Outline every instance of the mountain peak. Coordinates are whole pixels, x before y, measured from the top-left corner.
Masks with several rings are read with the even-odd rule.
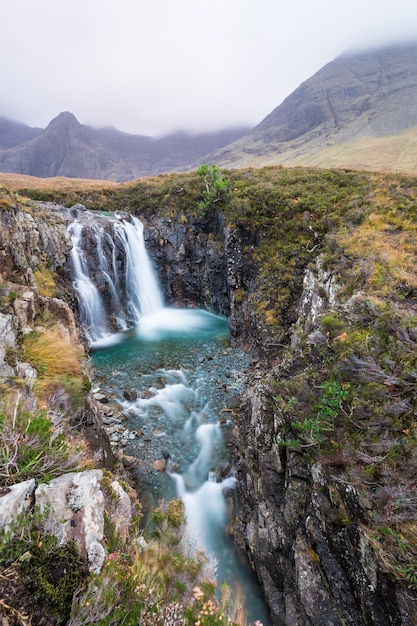
[[[2,126],[0,122],[0,171],[22,173],[42,177],[64,176],[78,178],[105,179],[119,181],[124,181],[168,171],[181,171],[188,168],[195,162],[202,163],[205,155],[217,148],[223,147],[247,133],[250,129],[235,129],[218,133],[205,133],[197,135],[182,134],[168,136],[156,139],[147,136],[133,135],[112,129],[95,129],[79,122],[71,112],[64,111],[54,118],[44,130],[33,130],[26,141],[23,132],[23,143],[19,142],[19,134],[13,130],[12,137],[8,140],[6,127],[2,138]]]
[[[66,111],[65,112],[61,112],[58,116],[52,119],[47,128],[47,129],[65,126],[67,128],[74,128],[77,126],[81,126],[74,114],[70,112]]]

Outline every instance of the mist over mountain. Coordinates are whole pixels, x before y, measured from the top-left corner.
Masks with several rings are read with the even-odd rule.
[[[63,176],[73,178],[107,179],[113,181],[124,181],[171,171],[183,171],[197,167],[202,161],[230,168],[285,164],[417,172],[417,43],[339,56],[302,84],[253,129],[239,128],[213,133],[190,134],[181,131],[159,138],[125,133],[112,128],[95,129],[82,124],[69,112],[61,113],[42,131],[0,117],[0,171],[43,177]]]
[[[246,136],[233,144],[210,155],[210,160],[227,167],[258,166],[270,164],[341,166],[417,171],[417,43],[354,54],[344,54],[325,66],[293,92]]]
[[[248,132],[248,128],[226,130],[215,133],[204,133],[196,135],[179,132],[160,138],[124,133],[113,128],[95,129],[79,123],[75,116],[69,112],[63,112],[53,119],[45,129],[35,129],[13,122],[0,120],[0,167],[0,171],[31,175],[38,177],[50,177],[61,176],[74,178],[106,179],[120,182],[169,171],[187,169],[191,163],[202,158],[208,153],[220,147],[227,145]]]
[[[41,133],[43,129],[37,128],[33,128],[24,124],[0,116],[0,150],[4,150],[16,146],[32,139]]]

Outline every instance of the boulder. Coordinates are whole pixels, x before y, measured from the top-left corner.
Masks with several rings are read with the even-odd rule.
[[[124,536],[128,534],[130,524],[132,516],[132,508],[131,501],[129,496],[117,480],[114,480],[110,486],[115,497],[112,500],[111,510],[108,511],[111,519],[115,525],[116,530],[119,535]]]
[[[74,540],[77,542],[81,553],[87,557],[90,570],[97,573],[101,570],[106,554],[104,546],[104,499],[100,483],[103,475],[101,470],[90,470],[78,473],[70,473],[54,479],[48,484],[40,484],[35,493],[36,503],[47,515],[46,530],[55,535],[61,544]]]
[[[137,399],[138,395],[136,390],[134,389],[125,389],[123,393],[124,398],[128,401],[131,402],[135,401]]]
[[[8,487],[4,487],[0,489],[0,530],[9,531],[11,523],[22,513],[29,510],[32,506],[35,487],[35,479],[31,479]]]
[[[61,330],[63,336],[69,343],[72,341],[78,341],[77,330],[73,312],[67,303],[57,298],[49,298],[40,296],[39,298],[42,309],[48,311]]]
[[[34,327],[35,319],[39,311],[39,303],[36,292],[32,290],[26,290],[15,300],[13,304],[16,317],[18,321],[19,329],[24,333],[30,332]]]

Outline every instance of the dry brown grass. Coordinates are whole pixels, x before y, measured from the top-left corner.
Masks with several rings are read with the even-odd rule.
[[[33,332],[25,338],[24,345],[24,358],[32,364],[41,375],[44,374],[52,377],[64,374],[76,376],[81,374],[80,354],[75,346],[67,341],[57,327],[40,332]]]
[[[319,150],[314,154],[297,157],[286,164],[291,165],[304,165],[324,167],[344,167],[361,170],[369,170],[387,172],[417,173],[417,129],[413,128],[395,135],[375,137],[355,137],[344,142]]]
[[[61,177],[41,178],[26,175],[10,173],[4,173],[0,172],[0,187],[5,187],[11,191],[16,191],[23,188],[37,189],[41,190],[56,189],[64,191],[71,191],[80,189],[87,190],[91,190],[103,188],[110,188],[119,186],[119,184],[111,181],[103,180],[81,179]]]
[[[52,327],[42,331],[35,331],[24,337],[23,346],[23,359],[34,367],[38,373],[38,377],[35,383],[34,390],[40,400],[47,403],[50,396],[61,388],[66,390],[72,400],[72,403],[76,406],[83,400],[85,393],[83,372],[81,363],[82,351],[81,347],[68,341],[57,327]]]
[[[39,291],[42,296],[56,298],[56,273],[45,267],[41,267],[33,272]]]
[[[417,238],[417,224],[408,222],[402,218],[380,213],[371,213],[355,231],[346,233],[338,238],[340,243],[346,251],[366,261],[368,265],[368,273],[367,284],[374,291],[381,295],[388,295],[393,282],[406,284],[414,288],[417,287],[417,266],[416,262]]]
[[[241,151],[237,141],[235,149],[230,149],[225,157],[217,161],[223,167],[241,168],[248,167],[258,168],[275,165],[283,165],[290,167],[346,168],[361,171],[397,172],[417,174],[417,126],[397,134],[388,136],[364,136],[358,135],[347,140],[329,145],[325,145],[323,138],[315,139],[300,146],[285,146],[281,143],[264,145],[262,154],[258,154],[259,144],[245,140],[246,151]]]

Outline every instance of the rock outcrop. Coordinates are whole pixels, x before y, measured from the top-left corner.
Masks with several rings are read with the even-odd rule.
[[[23,403],[26,409],[34,412],[40,405],[33,389],[38,377],[37,369],[23,360],[22,337],[34,332],[43,333],[51,322],[67,346],[79,346],[80,356],[83,352],[79,343],[79,333],[73,311],[69,304],[57,295],[67,297],[70,303],[74,300],[71,276],[67,274],[66,264],[72,245],[67,229],[66,215],[63,207],[49,204],[26,204],[24,208],[17,203],[0,212],[0,286],[1,294],[0,331],[0,382],[8,387],[14,403]],[[72,420],[89,444],[92,455],[101,467],[110,468],[113,464],[113,458],[108,437],[101,421],[100,410],[92,395],[87,395],[80,408],[73,407],[68,393],[63,389],[56,388],[43,403],[56,427]],[[40,295],[40,285],[44,276],[52,279],[51,288],[54,295]]]
[[[199,307],[227,317],[234,345],[251,351],[255,357],[266,350],[263,344],[264,331],[256,317],[250,299],[255,289],[258,270],[252,258],[252,250],[259,242],[259,234],[238,227],[230,228],[221,215],[215,213],[204,218],[197,218],[183,214],[178,214],[175,219],[156,217],[146,220],[145,236],[147,249],[157,268],[157,272],[168,304],[192,307]]]
[[[43,530],[56,536],[59,545],[75,541],[82,556],[86,559],[90,572],[99,573],[107,555],[104,534],[104,517],[106,513],[119,534],[126,536],[132,515],[132,508],[129,496],[117,480],[113,480],[109,488],[113,497],[105,497],[101,483],[104,473],[100,470],[88,470],[81,472],[75,472],[64,474],[46,483],[41,483],[36,486],[36,481],[32,479],[0,489],[0,530],[11,533],[16,531],[15,525],[23,512],[29,517],[36,507],[37,515],[42,517]]]
[[[25,210],[20,206],[16,204],[6,210],[2,210],[0,214],[0,246],[1,274],[3,279],[33,286],[35,282],[32,272],[40,266],[45,266],[53,272],[64,267],[68,255],[71,249],[71,240],[67,230],[62,208],[52,204],[41,205],[35,210],[29,206]]]
[[[377,546],[379,539],[375,527],[375,508],[363,490],[352,484],[349,474],[338,471],[338,463],[343,468],[346,461],[329,459],[313,451],[318,447],[311,430],[307,445],[300,447],[293,434],[297,432],[289,407],[283,408],[277,390],[277,381],[289,381],[299,373],[318,366],[319,361],[314,362],[314,349],[320,350],[325,344],[330,350],[329,337],[320,330],[320,320],[342,305],[343,298],[337,296],[340,288],[331,272],[323,270],[320,255],[313,270],[306,268],[297,320],[290,332],[290,345],[277,364],[262,375],[252,373],[242,405],[243,418],[237,429],[237,462],[238,488],[242,504],[242,533],[251,561],[265,592],[274,626],[309,626],[324,625],[387,626],[391,624],[410,626],[417,621],[417,599],[414,591],[392,576],[392,568]],[[300,395],[306,394],[306,382],[294,387]],[[344,315],[352,315],[352,303],[343,304]],[[300,347],[300,334],[308,340]],[[337,338],[342,343],[346,338],[342,335]],[[311,353],[307,345],[316,346]]]
[[[65,474],[53,480],[48,484],[40,484],[37,488],[35,494],[35,502],[41,513],[47,511],[47,518],[45,524],[45,530],[55,535],[61,545],[70,541],[76,541],[82,554],[86,556],[88,560],[89,569],[94,572],[99,573],[106,556],[106,551],[104,545],[104,497],[100,487],[100,482],[103,476],[101,470],[91,470],[86,472]]]
[[[12,532],[12,527],[13,523],[21,514],[29,512],[32,508],[34,500],[34,494],[36,482],[33,478],[9,487],[0,488],[0,529],[6,532]]]
[[[244,408],[244,423],[240,425],[238,443],[240,460],[238,467],[239,486],[244,504],[245,539],[251,560],[263,587],[271,610],[272,623],[276,626],[300,625],[313,626],[320,624],[339,626],[349,623],[358,626],[399,624],[410,626],[417,620],[417,604],[409,601],[407,590],[393,584],[386,568],[375,553],[370,531],[371,505],[353,486],[334,476],[320,463],[309,464],[302,453],[293,451],[278,442],[284,442],[288,427],[275,402],[271,388],[260,382],[253,384],[246,396]]]

